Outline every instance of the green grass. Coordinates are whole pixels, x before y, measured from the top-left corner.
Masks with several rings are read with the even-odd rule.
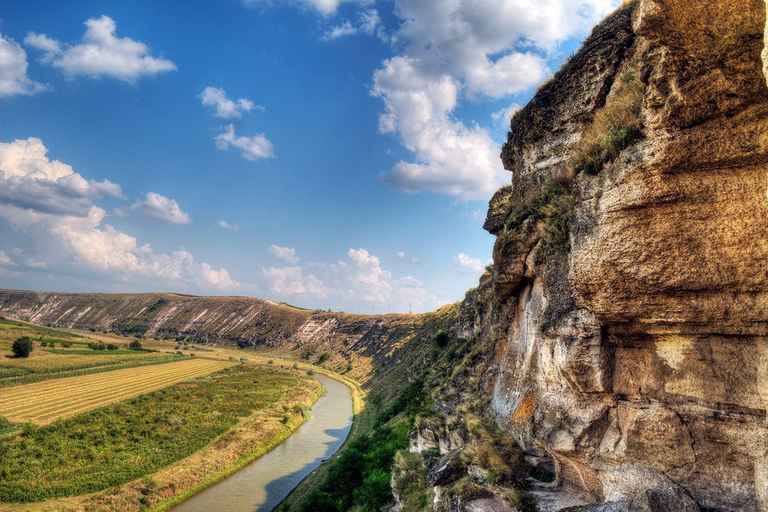
[[[510,211],[505,224],[507,229],[513,231],[521,231],[525,222],[530,219],[534,222],[534,228],[537,232],[541,241],[537,254],[537,263],[542,264],[551,256],[556,253],[565,251],[568,247],[572,213],[576,203],[576,199],[573,189],[573,179],[567,175],[560,175],[546,181],[538,192],[530,197],[519,206]]]
[[[605,106],[595,114],[593,122],[585,131],[571,164],[572,169],[576,173],[598,174],[606,165],[617,157],[621,151],[627,148],[642,137],[641,111],[644,97],[644,90],[642,85],[634,72],[630,70],[623,73],[617,81],[613,92],[607,99]]]
[[[183,383],[116,404],[98,409],[42,427],[24,425],[19,439],[0,438],[0,501],[9,502],[40,501],[56,497],[80,495],[119,485],[148,475],[195,452],[236,424],[239,419],[278,401],[293,387],[297,385],[299,376],[270,369],[240,365],[194,381]]]
[[[431,414],[432,400],[425,393],[423,383],[419,382],[407,386],[390,405],[378,414],[375,421],[376,426],[370,434],[359,436],[350,443],[329,467],[322,483],[309,493],[298,506],[300,512],[332,512],[354,509],[365,511],[377,511],[391,502],[391,474],[397,452],[406,449],[409,444],[409,434],[413,427],[415,418],[422,414]]]
[[[170,362],[184,357],[175,354],[141,353],[134,351],[126,351],[122,354],[113,354],[120,351],[85,351],[82,355],[77,351],[62,351],[66,353],[54,356],[24,359],[0,358],[0,387],[4,387],[28,384],[45,380],[83,375],[115,370]]]

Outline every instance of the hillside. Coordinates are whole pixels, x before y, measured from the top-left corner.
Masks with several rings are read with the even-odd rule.
[[[390,315],[374,316],[312,311],[248,297],[198,297],[165,293],[129,294],[79,294],[0,290],[0,315],[26,320],[38,324],[171,339],[181,336],[200,344],[225,344],[268,349],[274,353],[315,363],[326,353],[325,365],[365,381],[375,364],[386,365],[395,350],[425,330],[428,338],[437,328],[431,325],[436,315]],[[455,315],[456,306],[442,307],[439,317]]]
[[[544,511],[582,504],[577,510],[732,511],[768,510],[768,484],[765,374],[768,326],[768,239],[765,228],[768,223],[768,90],[761,60],[766,19],[765,2],[641,0],[627,3],[595,29],[579,52],[515,115],[501,157],[513,180],[491,199],[485,228],[496,236],[493,271],[483,279],[474,304],[465,303],[462,311],[485,310],[459,326],[463,336],[490,336],[492,349],[483,358],[477,411],[498,423],[525,451],[529,462],[556,470],[553,484],[534,483],[531,488]],[[470,509],[466,502],[447,497],[452,482],[433,487],[443,509]],[[438,396],[436,407],[455,408],[455,385]],[[460,425],[439,435],[441,451],[446,439],[454,440],[467,430]],[[504,494],[480,478],[489,497]]]
[[[492,267],[461,303],[430,315],[365,316],[305,311],[255,299],[190,297],[156,294],[129,295],[0,293],[0,314],[49,324],[160,336],[190,335],[198,342],[262,346],[300,358],[312,348],[311,360],[328,351],[333,368],[353,367],[350,374],[366,382],[370,399],[352,438],[369,441],[412,426],[407,449],[398,452],[391,475],[376,467],[377,499],[395,503],[395,510],[476,511],[768,511],[768,343],[768,195],[768,90],[763,62],[766,6],[761,0],[690,2],[679,0],[628,1],[594,30],[581,49],[514,117],[500,157],[512,180],[491,199],[484,228],[496,237]],[[332,481],[349,468],[336,460],[301,485],[280,510],[335,510]],[[366,461],[364,441],[346,450]],[[354,499],[373,499],[359,491]]]

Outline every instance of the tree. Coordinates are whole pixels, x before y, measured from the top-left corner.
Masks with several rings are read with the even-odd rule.
[[[141,350],[142,348],[141,342],[137,340],[133,340],[129,345],[129,348],[133,350]]]
[[[32,342],[28,336],[22,336],[15,341],[12,346],[12,350],[16,358],[27,358],[33,349],[33,345]]]

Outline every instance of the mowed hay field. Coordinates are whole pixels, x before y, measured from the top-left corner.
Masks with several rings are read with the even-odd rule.
[[[177,362],[123,369],[88,375],[51,380],[32,384],[0,389],[0,414],[15,423],[31,422],[42,425],[98,407],[138,396],[189,379],[206,375],[234,365],[230,362],[202,359],[185,359]]]

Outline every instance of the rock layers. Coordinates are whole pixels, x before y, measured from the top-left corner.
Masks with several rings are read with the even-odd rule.
[[[593,502],[634,503],[638,510],[768,510],[768,337],[768,92],[762,59],[767,8],[761,0],[641,0],[626,5],[596,28],[579,53],[515,116],[501,158],[513,181],[492,199],[485,228],[496,236],[493,271],[483,286],[492,287],[496,314],[477,319],[496,326],[495,369],[489,409],[497,420],[528,452],[555,459],[558,487],[576,489]],[[574,200],[561,218],[551,213],[559,205],[540,191],[555,179],[567,183]],[[635,112],[639,133],[624,131],[603,120]],[[600,164],[585,171],[582,165],[590,136]],[[548,235],[564,220],[566,228],[565,244],[547,245]],[[630,82],[639,96],[638,110],[623,111]],[[475,332],[489,327],[476,322]]]

